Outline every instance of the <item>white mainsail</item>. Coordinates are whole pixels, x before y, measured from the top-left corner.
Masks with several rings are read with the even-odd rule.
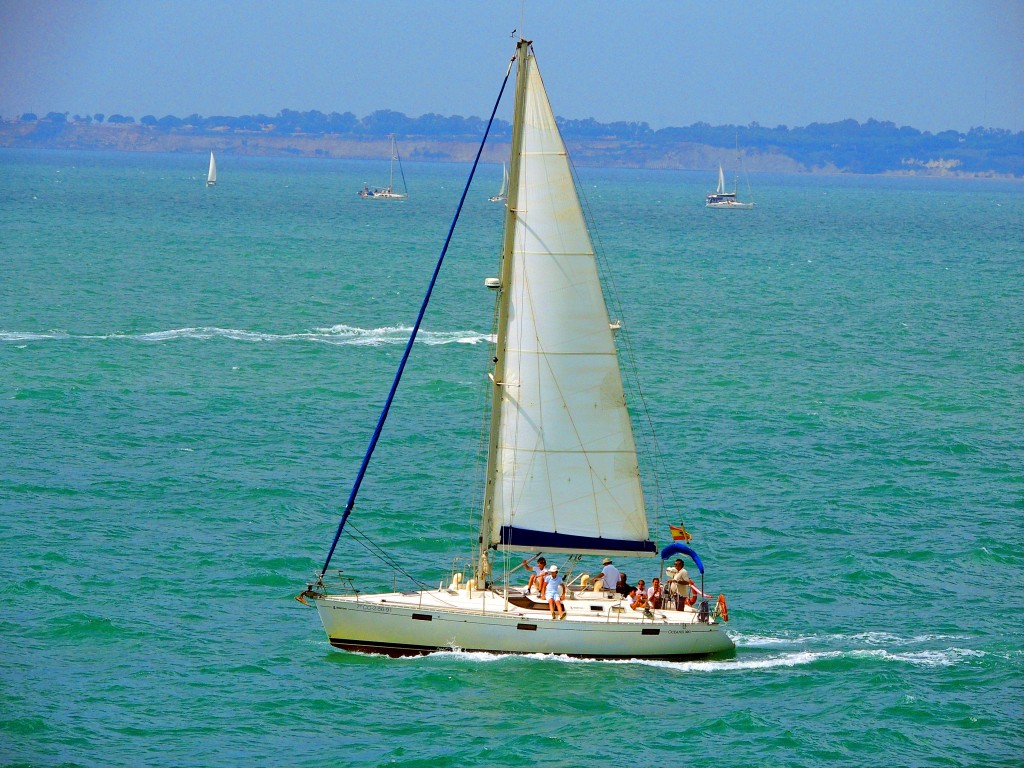
[[[211,150],[207,181],[207,186],[215,185],[217,180],[217,173],[216,164],[213,152]]]
[[[716,193],[720,195],[726,193],[724,174],[723,168],[721,164],[719,164],[719,168],[718,185]]]
[[[485,516],[490,508],[489,543],[509,549],[606,553],[615,551],[652,552],[634,441],[609,319],[598,277],[594,253],[564,147],[534,57],[528,56],[521,147],[511,177],[510,201],[514,231],[510,263],[505,272],[506,327],[499,330],[499,412]]]

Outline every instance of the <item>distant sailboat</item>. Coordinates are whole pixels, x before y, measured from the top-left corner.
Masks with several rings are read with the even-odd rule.
[[[489,202],[501,202],[506,200],[508,184],[508,168],[506,164],[503,164],[503,180],[501,188],[498,194],[489,198]]]
[[[392,199],[404,199],[408,197],[408,192],[405,181],[404,173],[398,153],[394,134],[390,134],[391,146],[391,159],[389,183],[386,188],[380,188],[370,189],[365,183],[363,188],[359,193],[360,197],[365,199],[369,198]],[[394,191],[394,164],[397,159],[403,184],[403,192],[401,193]]]
[[[706,207],[715,208],[750,209],[754,208],[754,202],[741,202],[737,200],[737,193],[734,186],[734,191],[730,192],[726,191],[723,167],[719,163],[719,176],[717,191],[706,196]]]
[[[211,150],[207,180],[207,186],[212,186],[217,184],[217,172],[214,154]]]
[[[751,209],[755,207],[754,202],[741,202],[737,199],[738,183],[738,174],[732,192],[726,191],[724,172],[721,163],[719,163],[718,186],[716,192],[706,195],[706,207],[713,208],[746,209]],[[737,165],[741,164],[737,137]]]

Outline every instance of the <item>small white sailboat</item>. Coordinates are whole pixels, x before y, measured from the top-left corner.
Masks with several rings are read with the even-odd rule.
[[[332,647],[397,656],[448,650],[565,655],[592,658],[681,658],[730,652],[735,648],[722,623],[729,618],[722,595],[716,608],[670,599],[654,609],[638,610],[610,584],[576,573],[583,557],[662,558],[682,554],[690,557],[700,570],[702,595],[704,567],[695,551],[679,543],[660,550],[650,538],[641,474],[614,341],[619,324],[609,322],[592,244],[563,143],[529,41],[519,40],[510,171],[499,277],[484,281],[496,294],[497,333],[489,376],[491,407],[484,499],[473,553],[464,565],[448,568],[438,589],[416,581],[418,589],[365,595],[345,573],[340,584],[326,583],[328,569],[384,423],[430,297],[429,290],[321,572],[296,599],[315,605]],[[545,599],[526,593],[526,575],[516,572],[523,556],[563,557],[564,613],[557,617]]]
[[[489,202],[501,202],[505,201],[507,197],[508,181],[508,168],[506,164],[503,164],[503,179],[501,188],[498,194],[489,198]]]
[[[211,151],[210,155],[208,172],[206,184],[208,186],[216,185],[217,181],[217,171],[214,153]]]
[[[706,195],[706,207],[722,209],[751,209],[756,206],[753,202],[740,202],[737,197],[738,187],[738,174],[735,180],[733,191],[727,192],[723,168],[719,162],[718,184],[716,192]],[[739,152],[737,147],[737,162],[739,162]]]
[[[397,146],[394,133],[389,135],[391,143],[391,159],[389,181],[387,187],[370,189],[365,183],[363,189],[359,191],[359,197],[366,199],[405,199],[409,196],[402,167],[400,158],[397,151]],[[398,163],[403,186],[403,192],[396,192],[394,189],[394,167],[396,160]]]

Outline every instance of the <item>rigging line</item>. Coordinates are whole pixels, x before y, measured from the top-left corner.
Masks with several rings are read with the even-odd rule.
[[[631,388],[635,390],[639,399],[648,430],[641,430],[640,435],[652,465],[652,476],[656,505],[654,510],[656,518],[659,517],[660,507],[667,504],[663,491],[659,475],[665,474],[668,479],[667,466],[661,452],[647,400],[641,385],[636,359],[628,331],[622,338],[622,345],[632,373]],[[582,206],[585,210],[585,218],[593,224],[589,228],[595,259],[603,265],[605,276],[610,289],[611,298],[621,320],[624,315],[611,268],[591,206],[571,155],[566,152],[568,163],[578,191]]]
[[[395,150],[395,154],[399,161],[400,173],[402,178],[403,184],[403,190],[407,196],[408,194],[408,190],[405,176],[404,175],[404,170],[396,146]]]
[[[486,497],[487,467],[487,453],[489,446],[489,432],[491,391],[489,387],[484,386],[479,389],[481,400],[477,447],[475,455],[474,476],[474,490],[471,510],[481,510],[478,515],[483,526],[483,516],[488,513],[484,508],[484,498]],[[497,349],[498,317],[498,301],[496,297],[492,318],[491,331],[490,337],[495,340],[487,342],[488,359],[492,361],[496,359]],[[477,513],[471,511],[469,523],[471,530]]]
[[[380,436],[418,332],[422,322],[455,228],[466,198],[488,135],[512,69],[516,54],[510,61],[497,98],[492,111],[445,241],[439,256],[417,318],[396,373],[394,380],[365,455],[358,472],[322,570],[321,576],[326,573],[347,520],[352,511],[357,494]]]
[[[384,550],[367,536],[360,531],[352,524],[350,527],[354,534],[353,539],[362,546],[369,554],[374,555],[387,565],[407,578],[409,581],[422,589],[426,589],[427,585],[417,578],[409,573],[402,567],[401,563],[392,557]]]
[[[396,562],[391,560],[392,567],[406,577],[410,582],[418,587],[425,592],[430,590],[430,586],[410,574],[406,571]],[[352,539],[371,554],[376,554],[370,551],[371,546],[381,551],[378,545],[372,543],[365,535],[358,532],[354,526],[349,526],[353,532],[358,533]],[[438,596],[437,601],[450,608],[456,608],[455,604]],[[377,553],[378,558],[384,559],[383,554]]]

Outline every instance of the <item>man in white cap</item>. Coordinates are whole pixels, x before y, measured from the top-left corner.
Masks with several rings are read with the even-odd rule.
[[[544,595],[548,602],[552,619],[556,618],[556,607],[559,619],[564,619],[566,614],[565,610],[562,604],[561,596],[564,585],[563,579],[558,574],[558,565],[551,565],[548,571],[548,574],[544,582]]]
[[[606,557],[603,561],[602,575],[603,579],[603,588],[607,591],[616,591],[621,577],[620,571],[614,566],[611,558]]]

